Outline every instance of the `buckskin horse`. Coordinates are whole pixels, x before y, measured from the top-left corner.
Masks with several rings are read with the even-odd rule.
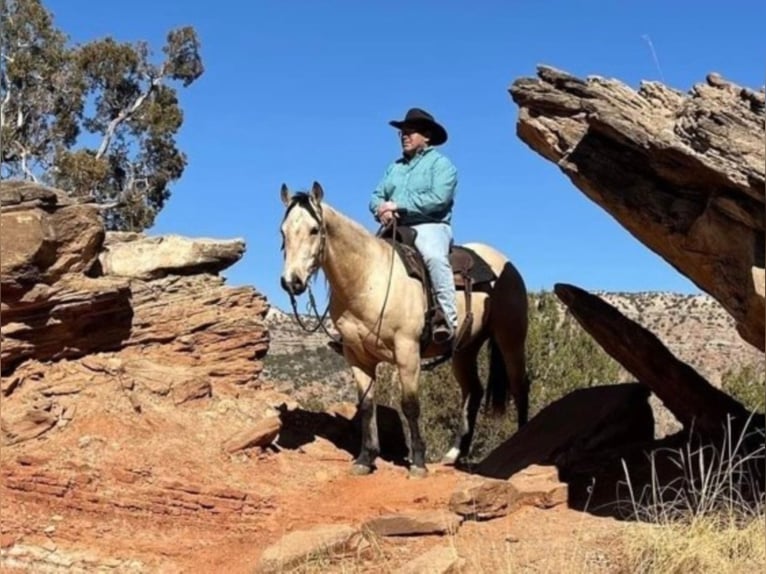
[[[371,473],[379,452],[374,385],[377,364],[384,361],[396,366],[401,387],[401,408],[410,429],[410,478],[426,476],[426,446],[420,431],[418,383],[424,359],[449,360],[462,392],[462,416],[454,443],[441,462],[452,465],[468,456],[483,392],[478,370],[478,356],[483,343],[489,340],[489,372],[486,397],[492,414],[504,414],[512,394],[520,427],[527,422],[529,383],[526,370],[525,344],[527,333],[527,291],[521,275],[506,257],[492,247],[479,243],[452,246],[450,257],[456,282],[459,323],[455,342],[434,344],[429,335],[436,304],[423,262],[413,246],[413,230],[404,226],[377,236],[326,203],[322,186],[315,181],[310,191],[292,193],[284,183],[279,194],[286,208],[280,228],[284,261],[280,284],[289,295],[295,312],[295,297],[304,293],[317,270],[323,270],[329,287],[328,312],[342,339],[342,353],[352,372],[358,389],[362,439],[360,451],[349,472],[359,475]]]

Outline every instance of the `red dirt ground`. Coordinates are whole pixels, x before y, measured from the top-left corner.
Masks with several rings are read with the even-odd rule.
[[[344,523],[356,525],[380,514],[446,508],[452,493],[464,474],[452,468],[433,466],[427,479],[410,480],[405,468],[381,460],[377,472],[364,478],[347,475],[351,455],[321,437],[294,449],[253,450],[229,456],[220,445],[274,405],[278,398],[255,391],[235,397],[216,392],[211,398],[177,406],[165,397],[143,394],[128,400],[114,382],[105,381],[90,386],[70,401],[77,406],[73,420],[36,438],[2,449],[1,571],[90,571],[100,566],[128,572],[202,572],[253,573],[263,550],[289,532],[321,524]],[[606,560],[603,541],[615,535],[619,523],[559,507],[548,510],[525,508],[507,517],[484,522],[464,522],[456,535],[377,539],[371,550],[349,562],[322,565],[321,571],[388,572],[406,563],[437,544],[455,547],[471,572],[507,570],[514,564],[538,572],[542,566],[583,559],[594,568]],[[139,413],[134,410],[136,400],[142,405]]]

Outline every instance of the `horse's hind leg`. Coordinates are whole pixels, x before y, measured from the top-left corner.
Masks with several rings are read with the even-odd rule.
[[[453,464],[469,454],[474,433],[477,416],[481,403],[483,392],[483,388],[479,377],[477,360],[484,338],[478,338],[474,342],[455,353],[452,360],[452,367],[453,373],[460,385],[462,398],[461,403],[461,413],[460,422],[453,446],[442,459],[443,464]]]
[[[417,342],[407,342],[406,344],[398,345],[396,349],[398,371],[402,394],[401,399],[401,406],[409,427],[411,440],[410,439],[411,457],[410,477],[417,478],[425,476],[428,472],[425,464],[426,446],[421,434],[419,425],[420,407],[418,392],[418,385],[421,367],[419,350]]]

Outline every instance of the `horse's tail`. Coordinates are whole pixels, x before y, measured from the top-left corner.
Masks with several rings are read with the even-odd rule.
[[[527,295],[523,280],[514,266],[507,261],[494,286],[492,304],[490,308],[489,369],[486,396],[486,401],[492,415],[502,415],[506,413],[509,402],[513,398],[517,412],[518,425],[526,424],[528,418],[529,380],[527,371],[525,350],[528,321],[527,310]]]
[[[501,415],[505,414],[510,398],[510,382],[503,356],[498,344],[494,336],[490,336],[489,341],[489,369],[486,396],[486,405],[491,408],[491,414],[496,415]]]

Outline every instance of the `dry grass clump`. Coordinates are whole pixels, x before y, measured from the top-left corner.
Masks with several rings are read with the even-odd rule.
[[[699,516],[686,523],[656,524],[640,523],[626,530],[624,545],[626,571],[638,573],[661,573],[674,574],[701,573],[734,574],[763,571],[766,567],[766,530],[763,513],[744,520],[731,520],[724,516]]]
[[[626,571],[639,573],[686,574],[715,572],[721,574],[766,570],[766,501],[764,485],[765,453],[763,428],[752,428],[752,419],[738,437],[727,432],[721,445],[688,446],[673,452],[657,452],[650,455],[653,468],[651,485],[638,494],[632,490],[629,471],[625,469],[635,523],[626,529],[622,540]],[[677,479],[662,483],[655,462],[661,455],[677,467]]]

